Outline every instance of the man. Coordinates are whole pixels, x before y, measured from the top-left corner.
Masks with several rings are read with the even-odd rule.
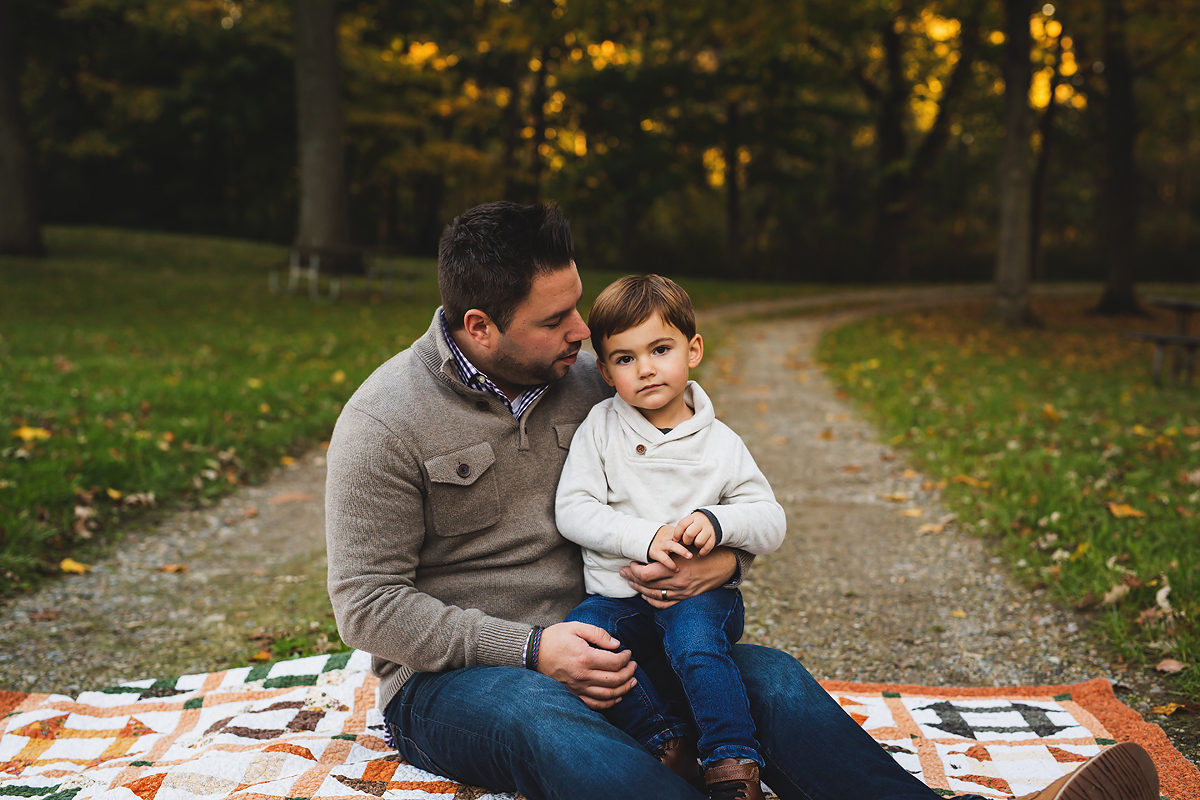
[[[439,246],[439,284],[443,302],[425,336],[379,368],[354,394],[338,421],[328,452],[327,529],[330,595],[344,642],[373,654],[373,669],[380,679],[380,705],[396,747],[409,763],[465,783],[521,793],[528,798],[697,800],[701,794],[596,712],[619,701],[632,684],[635,663],[603,629],[561,620],[584,596],[581,551],[559,535],[554,523],[554,492],[573,433],[594,404],[611,393],[580,344],[590,334],[576,307],[582,293],[569,225],[557,207],[492,203],[469,210],[448,227]],[[767,648],[739,644],[734,649],[767,762],[761,777],[781,798],[932,799],[938,796],[902,769],[829,697],[791,656]],[[751,557],[719,547],[670,573],[662,566],[631,564],[622,575],[657,608],[722,585],[737,584]],[[1085,799],[1093,785],[1127,800],[1157,800],[1157,781],[1147,755],[1134,745],[1113,747],[1037,797],[1041,800]]]

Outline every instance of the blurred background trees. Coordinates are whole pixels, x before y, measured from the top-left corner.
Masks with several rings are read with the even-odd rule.
[[[811,281],[991,279],[1002,253],[1016,253],[1022,279],[1107,279],[1105,310],[1136,310],[1136,280],[1195,278],[1200,155],[1200,2],[1193,0],[1084,0],[1066,7],[996,0],[695,0],[362,0],[0,0],[0,48],[15,67],[0,69],[0,170],[15,146],[8,130],[27,130],[38,208],[47,222],[130,226],[290,241],[299,234],[306,123],[324,126],[323,147],[341,138],[344,177],[324,179],[323,197],[345,197],[345,224],[336,210],[314,212],[338,232],[321,235],[432,255],[443,224],[472,204],[494,199],[556,199],[569,211],[588,266]],[[297,45],[307,10],[321,5],[337,13],[314,27],[329,34],[340,98],[305,88],[305,70],[323,69]],[[1029,31],[1012,62],[1007,12]],[[1020,163],[1027,174],[1002,182],[999,164]],[[5,80],[18,87],[19,107],[4,107]],[[1029,70],[1014,69],[1027,50]],[[1009,133],[1020,118],[1028,132]]]

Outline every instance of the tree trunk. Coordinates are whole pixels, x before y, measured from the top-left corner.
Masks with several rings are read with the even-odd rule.
[[[902,41],[893,19],[889,19],[881,30],[887,69],[887,82],[879,96],[877,133],[879,142],[878,158],[879,180],[876,202],[875,230],[872,254],[879,278],[886,281],[903,281],[910,277],[906,243],[910,211],[905,201],[908,192],[906,168],[907,142],[903,123],[908,94],[902,60]]]
[[[1005,83],[1005,136],[999,166],[1000,219],[995,279],[994,313],[1009,327],[1021,327],[1034,321],[1029,305],[1030,248],[1033,174],[1030,140],[1034,118],[1027,99],[1032,79],[1030,21],[1034,0],[1005,0],[1006,28],[1004,73]]]
[[[345,151],[337,45],[337,15],[334,0],[297,0],[294,6],[296,42],[295,67],[300,171],[300,203],[296,245],[314,247],[324,247],[347,243],[350,237],[345,174]]]
[[[741,202],[739,179],[739,109],[736,101],[730,100],[727,105],[726,116],[725,170],[724,180],[726,192],[726,260],[727,276],[742,278],[742,263]]]
[[[1107,285],[1098,306],[1092,311],[1102,314],[1146,314],[1137,301],[1135,287],[1135,263],[1138,241],[1138,186],[1135,150],[1137,127],[1133,68],[1126,44],[1125,33],[1126,14],[1120,0],[1104,0],[1104,72],[1108,89],[1104,110],[1106,129],[1106,172],[1101,191],[1101,206],[1103,259],[1107,270]]]
[[[546,120],[545,113],[546,93],[545,78],[546,74],[545,53],[540,49],[538,54],[541,67],[533,74],[533,88],[531,96],[531,112],[533,123],[534,136],[532,137],[530,153],[530,168],[531,202],[541,202],[541,181],[545,160],[541,150],[546,141]]]
[[[35,201],[32,152],[24,123],[19,94],[19,60],[15,51],[16,35],[12,0],[0,0],[0,254],[31,255],[44,255],[45,251],[40,232],[40,220]]]
[[[1039,122],[1040,146],[1032,179],[1030,227],[1030,277],[1033,282],[1045,280],[1044,248],[1041,240],[1044,229],[1045,211],[1048,199],[1048,173],[1054,141],[1055,122],[1058,104],[1055,99],[1056,91],[1061,82],[1062,77],[1060,72],[1062,48],[1061,37],[1056,49],[1056,67],[1050,83],[1050,101]]]

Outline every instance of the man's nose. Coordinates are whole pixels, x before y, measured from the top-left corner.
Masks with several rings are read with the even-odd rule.
[[[574,319],[569,333],[567,339],[572,342],[581,341],[590,337],[590,330],[577,310],[574,313]]]

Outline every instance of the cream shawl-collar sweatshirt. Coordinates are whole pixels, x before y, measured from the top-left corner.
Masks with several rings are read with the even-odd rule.
[[[781,544],[786,530],[786,515],[744,443],[728,426],[716,419],[710,399],[696,382],[688,381],[684,401],[695,411],[693,416],[665,434],[619,396],[603,400],[593,408],[574,435],[558,486],[555,509],[557,525],[563,536],[583,546],[585,587],[589,593],[624,598],[636,594],[618,573],[631,560],[645,561],[653,537],[661,525],[673,525],[692,512],[703,509],[719,522],[722,544],[758,555],[774,552]]]

